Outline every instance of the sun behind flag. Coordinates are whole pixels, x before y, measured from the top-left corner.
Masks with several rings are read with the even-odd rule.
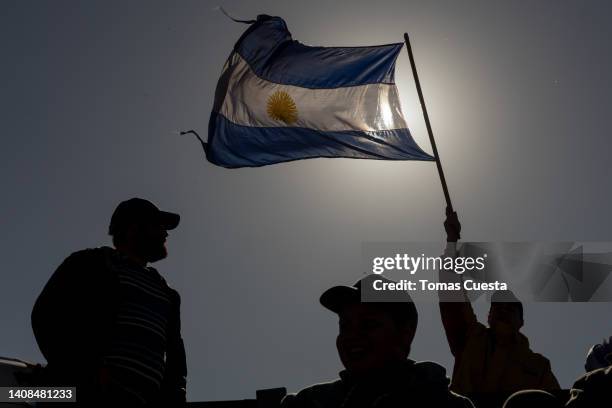
[[[394,80],[395,61],[402,47],[402,43],[368,47],[308,47],[292,39],[282,18],[261,15],[245,32],[236,44],[225,65],[216,90],[214,105],[209,124],[209,135],[206,151],[209,162],[228,168],[253,167],[301,159],[321,157],[338,157],[395,160],[416,160],[431,161],[435,159],[420,149],[411,136],[401,111],[397,89]]]

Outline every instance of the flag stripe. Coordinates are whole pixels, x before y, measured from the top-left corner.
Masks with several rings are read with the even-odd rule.
[[[365,131],[403,129],[407,127],[401,111],[396,85],[376,84],[330,89],[310,89],[293,86],[281,85],[259,78],[239,55],[235,54],[231,59],[230,67],[232,74],[229,80],[227,92],[220,111],[226,118],[238,125],[265,127],[281,127],[286,126],[305,127],[322,131],[341,131],[360,130]],[[277,91],[285,91],[295,102],[297,118],[296,122],[288,123],[270,117],[267,111],[269,98]],[[346,101],[355,101],[350,104]]]
[[[261,127],[243,126],[233,123],[222,115],[212,113],[211,122],[215,128],[214,137],[210,141],[215,149],[208,149],[208,160],[215,164],[229,168],[262,166],[267,164],[319,157],[335,157],[398,160],[415,160],[430,161],[434,158],[422,151],[411,137],[408,129],[385,130],[368,132],[354,131],[333,131],[325,132],[307,128],[291,127]]]
[[[397,89],[394,82],[395,63],[403,43],[369,47],[310,47],[293,40],[283,20],[277,17],[259,16],[257,20],[241,37],[227,61],[217,86],[209,127],[209,138],[205,148],[208,161],[227,168],[254,167],[301,159],[328,157],[432,161],[433,157],[421,150],[412,138],[402,114]]]
[[[249,29],[234,48],[247,62],[258,76],[272,82],[309,88],[330,88],[378,83],[394,84],[394,68],[396,59],[404,43],[362,47],[317,47],[307,46],[291,39],[284,21],[276,16],[255,24]]]

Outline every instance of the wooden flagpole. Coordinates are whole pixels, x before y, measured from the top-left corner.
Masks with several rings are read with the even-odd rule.
[[[426,107],[420,83],[409,38],[408,34],[404,32],[404,38],[411,64],[413,76],[415,80],[416,86],[426,125],[429,137],[432,147],[437,167],[443,190],[447,206],[451,213],[454,211],[452,205],[447,185],[433,134]]]

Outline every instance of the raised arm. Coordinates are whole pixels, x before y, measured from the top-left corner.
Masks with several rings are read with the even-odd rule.
[[[452,354],[456,357],[460,354],[465,346],[466,340],[470,327],[477,322],[475,315],[468,297],[463,287],[462,277],[453,271],[439,270],[439,282],[453,283],[462,288],[458,291],[443,291],[439,292],[439,305],[441,317],[448,343]],[[458,220],[457,213],[447,207],[444,225],[447,235],[447,246],[444,255],[446,257],[456,257],[457,253],[457,242],[460,238],[461,225]]]

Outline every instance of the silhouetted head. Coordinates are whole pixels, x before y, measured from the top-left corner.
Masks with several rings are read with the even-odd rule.
[[[612,365],[612,336],[608,339],[604,339],[602,343],[592,346],[588,352],[585,364],[585,370],[589,372],[597,369],[609,367]]]
[[[510,290],[498,291],[493,294],[491,300],[491,305],[488,316],[488,323],[490,328],[500,335],[506,335],[518,333],[524,324],[523,315],[523,308],[522,304]]]
[[[405,361],[409,355],[411,344],[415,336],[418,319],[417,310],[406,291],[403,302],[361,302],[361,286],[370,284],[373,279],[371,275],[358,282],[353,286],[339,286],[333,287],[324,292],[320,299],[321,304],[328,309],[338,314],[339,318],[339,333],[337,337],[336,344],[339,356],[345,368],[351,373],[357,375],[364,375],[384,368],[395,363]],[[376,279],[388,280],[376,275]]]
[[[177,227],[180,219],[178,214],[161,211],[152,202],[139,198],[132,198],[119,204],[112,215],[108,233],[113,237],[113,244],[119,250],[145,263],[158,261],[166,257],[167,253],[165,242],[168,235],[167,231]]]

